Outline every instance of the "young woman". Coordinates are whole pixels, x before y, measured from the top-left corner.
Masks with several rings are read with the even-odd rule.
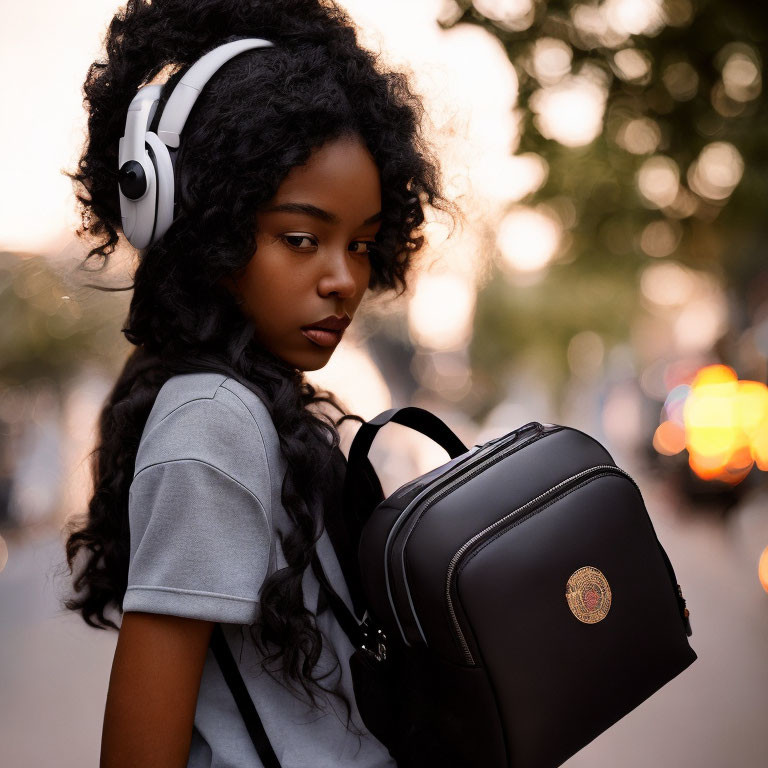
[[[152,131],[174,86],[199,58],[224,43],[248,37],[268,39],[273,46],[244,51],[221,66],[201,90],[184,126],[173,170],[176,207],[170,228],[139,253],[125,335],[134,346],[102,410],[93,462],[94,490],[86,516],[69,530],[66,551],[74,589],[65,607],[79,612],[91,627],[120,629],[103,720],[101,768],[263,765],[209,645],[218,622],[282,767],[391,766],[395,763],[385,746],[365,728],[356,705],[348,663],[353,647],[323,598],[310,562],[315,551],[335,591],[350,605],[353,585],[347,583],[324,523],[338,511],[339,424],[309,405],[325,402],[344,412],[331,393],[319,393],[302,376],[327,364],[342,333],[308,328],[343,328],[353,319],[366,292],[403,288],[419,246],[425,206],[452,208],[440,194],[438,166],[421,139],[421,106],[403,74],[382,69],[373,54],[359,46],[351,19],[329,0],[129,0],[107,28],[105,60],[92,63],[83,88],[89,116],[86,145],[75,173],[84,233],[101,238],[85,259],[109,259],[123,226],[118,188],[118,144],[126,129],[127,108],[140,86],[173,72],[163,88]]]

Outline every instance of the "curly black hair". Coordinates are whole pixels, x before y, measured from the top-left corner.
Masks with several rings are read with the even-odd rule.
[[[139,253],[128,317],[122,332],[134,346],[100,412],[98,443],[90,457],[95,487],[85,515],[67,524],[66,558],[75,592],[63,603],[94,627],[119,629],[106,614],[110,608],[122,611],[129,561],[128,493],[140,437],[158,391],[171,376],[190,371],[216,370],[236,378],[262,398],[274,421],[288,466],[282,490],[282,501],[296,527],[281,542],[288,565],[267,578],[261,592],[261,617],[250,629],[260,648],[274,642],[288,680],[300,683],[314,705],[316,691],[333,692],[344,700],[350,724],[350,705],[343,693],[325,688],[311,675],[321,653],[321,635],[302,602],[301,581],[323,528],[310,510],[321,508],[336,481],[326,469],[339,442],[338,425],[347,418],[364,421],[346,412],[331,392],[317,391],[300,372],[255,343],[252,324],[220,281],[243,268],[256,251],[256,214],[274,195],[285,176],[324,143],[350,134],[362,138],[380,171],[383,219],[373,254],[369,288],[378,292],[403,288],[415,253],[422,247],[426,206],[450,212],[456,207],[441,195],[439,164],[423,136],[423,105],[404,74],[384,68],[376,55],[360,46],[350,16],[329,0],[130,0],[113,17],[105,38],[105,58],[91,63],[83,88],[88,118],[86,142],[75,172],[64,171],[75,187],[81,221],[76,235],[100,240],[84,258],[81,269],[101,272],[118,243],[121,220],[118,193],[118,142],[124,131],[127,106],[140,86],[167,76],[154,124],[174,85],[195,61],[219,44],[244,37],[263,37],[275,46],[243,52],[222,66],[202,90],[186,123],[175,165],[177,210],[172,225],[158,241]],[[344,417],[335,422],[308,404],[330,403]]]

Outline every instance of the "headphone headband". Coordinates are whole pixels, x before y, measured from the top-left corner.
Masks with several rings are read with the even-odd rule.
[[[205,85],[224,63],[240,53],[251,49],[275,46],[272,42],[259,38],[245,38],[220,45],[204,55],[192,65],[174,88],[163,109],[156,133],[148,130],[158,106],[162,86],[155,84],[145,85],[138,89],[128,108],[124,135],[119,141],[119,193],[123,233],[133,246],[141,250],[156,242],[169,228],[173,219],[174,197],[174,168],[168,148],[178,149],[182,131],[194,104]]]
[[[243,51],[261,47],[272,47],[273,43],[264,39],[248,38],[224,44],[212,50],[199,59],[187,72],[175,87],[164,108],[158,128],[157,135],[167,146],[175,148],[179,147],[179,136],[193,106],[203,87],[221,66],[236,55]]]

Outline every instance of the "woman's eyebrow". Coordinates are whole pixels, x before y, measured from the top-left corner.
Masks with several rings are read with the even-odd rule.
[[[308,203],[290,202],[273,205],[263,209],[265,213],[276,212],[285,212],[305,214],[319,219],[327,223],[334,224],[338,224],[339,220],[338,216]],[[368,218],[362,224],[367,225],[376,223],[382,219],[382,212],[381,211]]]

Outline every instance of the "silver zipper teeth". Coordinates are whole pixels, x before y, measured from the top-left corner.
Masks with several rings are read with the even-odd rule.
[[[446,579],[446,597],[449,611],[458,637],[461,643],[467,663],[474,664],[474,660],[456,616],[450,593],[450,586],[452,575],[457,563],[466,550],[479,539],[495,528],[501,526],[515,516],[544,498],[552,495],[560,488],[574,481],[583,476],[603,469],[607,469],[624,475],[639,489],[633,478],[625,471],[613,465],[597,465],[567,478],[538,496],[504,516],[475,535],[464,544],[454,555],[449,564]]]
[[[515,451],[509,451],[506,455],[500,452],[513,445],[516,450],[529,442],[528,439],[514,446],[520,435],[516,435],[498,445],[494,445],[497,451],[474,467],[471,473],[467,475],[461,474],[466,467],[463,463],[449,470],[448,477],[440,478],[449,482],[438,490],[427,496],[417,496],[407,505],[392,528],[390,535],[397,529],[399,534],[399,524],[401,520],[405,520],[410,509],[417,504],[425,503],[419,518],[423,516],[424,512],[438,499],[451,490],[457,485],[465,482],[487,465],[501,460]],[[406,589],[413,616],[420,634],[426,644],[426,639],[415,612],[408,587],[407,580],[405,580]],[[401,632],[404,643],[410,647],[398,617],[394,602],[390,592],[390,604]],[[385,553],[385,580],[389,590],[389,571],[387,557]],[[488,449],[497,441],[490,441],[490,443],[483,445],[481,449]],[[415,525],[413,525],[404,544],[403,549]],[[458,473],[456,477],[451,476]]]
[[[401,526],[413,508],[429,495],[429,490],[423,489],[410,500],[406,506],[400,513],[391,527],[384,546],[384,579],[387,590],[387,595],[391,610],[396,622],[402,638],[406,646],[410,647],[400,620],[392,593],[389,563],[390,542],[399,534]],[[448,470],[439,480],[445,480],[453,475],[455,467]],[[410,489],[403,491],[403,495],[409,493]],[[459,466],[465,466],[462,461]],[[417,481],[413,481],[412,486]],[[477,451],[474,455],[481,452]]]

